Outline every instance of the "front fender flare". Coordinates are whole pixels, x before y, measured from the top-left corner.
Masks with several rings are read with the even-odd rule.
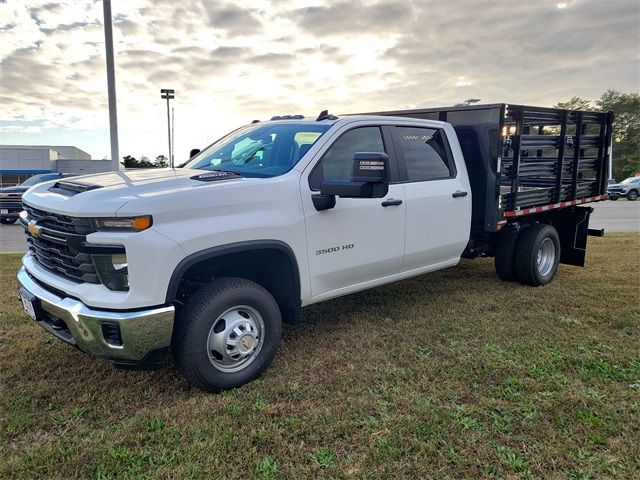
[[[169,304],[175,300],[180,282],[186,272],[194,265],[203,261],[233,253],[239,253],[244,251],[267,250],[278,250],[286,254],[290,261],[292,266],[294,279],[294,287],[296,296],[299,303],[301,295],[300,273],[296,257],[291,247],[284,242],[277,240],[252,240],[216,246],[189,255],[180,261],[172,273],[167,290],[166,299],[166,303]]]

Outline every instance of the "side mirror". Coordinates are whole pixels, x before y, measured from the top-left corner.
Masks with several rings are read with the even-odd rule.
[[[190,151],[189,158],[191,158],[198,154],[201,150],[197,148],[195,148]]]
[[[358,152],[353,154],[353,160],[352,175],[349,181],[333,180],[322,181],[320,189],[321,193],[327,195],[335,195],[342,198],[380,198],[387,195],[389,183],[388,178],[388,157],[385,153],[377,152]]]
[[[388,169],[388,156],[381,152],[356,152],[353,156],[352,174],[349,181],[337,180],[327,180],[322,182],[320,186],[320,194],[313,195],[312,198],[315,208],[319,211],[335,207],[335,196],[343,198],[381,198],[387,195],[389,186]]]

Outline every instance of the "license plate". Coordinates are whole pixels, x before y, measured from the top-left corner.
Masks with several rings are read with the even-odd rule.
[[[36,320],[36,314],[33,302],[22,293],[20,293],[21,300],[24,308],[26,312],[32,319]]]
[[[8,211],[8,209],[0,209],[0,214],[6,214],[10,213]]]

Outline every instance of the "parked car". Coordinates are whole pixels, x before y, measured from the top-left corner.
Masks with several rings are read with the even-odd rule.
[[[20,221],[25,228],[29,248],[18,275],[23,306],[29,315],[52,335],[90,354],[108,359],[117,367],[160,367],[170,350],[182,374],[196,387],[209,391],[238,387],[259,376],[273,360],[280,342],[282,322],[297,323],[303,306],[452,266],[464,258],[494,256],[498,278],[534,286],[545,285],[555,277],[559,263],[584,266],[588,234],[601,235],[603,231],[587,229],[592,209],[578,205],[606,199],[605,154],[596,159],[586,156],[584,146],[605,151],[611,137],[612,114],[496,104],[481,106],[404,111],[336,117],[324,111],[316,118],[285,116],[244,126],[204,149],[183,168],[143,170],[91,175],[35,187],[26,192]],[[578,132],[569,139],[544,128],[547,124]],[[587,125],[602,135],[585,135]]]
[[[629,177],[618,184],[609,185],[607,190],[610,200],[616,200],[622,196],[626,196],[629,201],[633,201],[637,200],[640,190],[640,176],[633,177]]]
[[[14,224],[18,219],[19,214],[22,209],[22,196],[30,187],[46,181],[56,180],[70,175],[66,175],[58,173],[46,173],[32,176],[18,186],[0,188],[0,224]]]

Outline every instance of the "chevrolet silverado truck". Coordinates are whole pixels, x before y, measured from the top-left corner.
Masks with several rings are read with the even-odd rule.
[[[15,186],[0,188],[0,224],[5,225],[12,224],[16,222],[22,209],[22,194],[27,191],[30,187],[43,182],[60,179],[69,175],[53,172],[43,174],[35,175],[29,178],[19,185]]]
[[[603,234],[588,227],[591,208],[578,205],[606,199],[606,171],[613,114],[495,104],[489,105],[334,116],[324,111],[316,119],[289,115],[241,127],[199,152],[184,168],[113,172],[39,184],[26,192],[20,217],[29,247],[18,275],[21,299],[27,313],[49,333],[89,354],[105,358],[120,367],[157,367],[170,351],[180,371],[191,384],[208,392],[237,387],[258,377],[270,364],[279,345],[282,322],[298,323],[303,306],[456,265],[461,258],[494,257],[498,278],[534,286],[545,285],[555,277],[559,263],[583,266],[588,234]]]

